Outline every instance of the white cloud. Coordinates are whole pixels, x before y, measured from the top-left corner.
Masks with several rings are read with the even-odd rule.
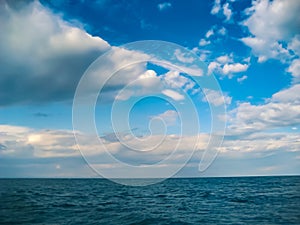
[[[221,9],[221,7],[220,0],[215,0],[214,5],[211,11],[211,15],[212,13],[214,15],[219,13]]]
[[[84,162],[79,151],[79,147],[76,142],[74,136],[73,131],[67,130],[37,130],[25,127],[17,127],[9,125],[4,126],[0,125],[0,154],[1,168],[6,159],[10,159],[10,164],[5,166],[14,169],[19,168],[22,161],[30,168],[31,162],[35,162],[34,170],[29,171],[28,176],[33,176],[37,167],[39,172],[37,176],[42,177],[49,173],[53,176],[62,176],[67,177],[82,176],[83,172],[83,166],[79,165]],[[195,147],[198,151],[204,151],[209,136],[205,134],[193,136],[161,135],[152,135],[149,143],[149,137],[139,139],[129,134],[117,134],[129,146],[138,146],[142,149],[147,149],[152,146],[156,146],[154,151],[144,152],[146,151],[133,151],[127,147],[116,138],[116,134],[111,134],[100,137],[77,132],[77,139],[80,140],[80,150],[87,160],[91,163],[112,169],[115,165],[109,163],[105,157],[106,153],[106,149],[115,157],[121,161],[133,165],[148,165],[164,159],[169,155],[174,154],[166,167],[170,167],[177,163],[181,164],[181,158],[185,158],[186,154],[190,154]],[[175,122],[177,113],[170,110],[160,115],[167,123],[174,124]],[[16,177],[24,174],[17,171]],[[0,176],[5,176],[5,172],[1,171]],[[57,169],[61,170],[61,173],[57,174]],[[51,163],[50,169],[46,166]],[[62,173],[71,170],[68,174]],[[47,167],[46,171],[40,169]],[[122,165],[117,165],[122,168]],[[176,152],[173,151],[177,148]]]
[[[212,42],[208,41],[210,40],[200,39],[199,44],[199,46],[205,46],[210,44]]]
[[[299,82],[300,78],[299,80],[300,76],[300,59],[296,59],[294,60],[293,60],[291,64],[288,68],[287,71],[291,73],[293,77],[295,77]]]
[[[282,90],[276,93],[272,96],[272,101],[277,102],[287,103],[291,103],[300,104],[300,95],[299,97],[300,89],[300,84],[296,84],[287,89]]]
[[[296,35],[288,44],[288,49],[292,50],[294,53],[296,55],[300,56],[300,35]]]
[[[300,137],[300,133],[289,133],[288,135],[285,133],[271,133],[257,132],[257,133],[244,136],[234,139],[230,138],[231,136],[225,137],[223,144],[218,150],[222,153],[226,153],[230,156],[235,158],[241,156],[248,154],[254,154],[256,158],[264,157],[273,153],[277,151],[300,152],[300,142],[298,141]]]
[[[230,21],[230,20],[232,16],[232,12],[229,6],[229,3],[225,3],[223,6],[223,13],[226,18],[225,21]]]
[[[190,63],[194,62],[194,60],[195,58],[191,56],[190,57],[185,55],[185,54],[180,51],[180,49],[176,49],[174,53],[175,57],[181,62],[186,63]]]
[[[247,70],[249,65],[245,64],[237,63],[233,63],[235,64],[225,64],[222,70],[224,74],[236,73],[243,72]]]
[[[259,131],[274,128],[290,126],[295,126],[300,124],[300,95],[297,93],[300,93],[300,84],[298,84],[286,89],[278,92],[273,95],[265,104],[257,105],[250,104],[249,102],[241,103],[238,106],[238,107],[229,112],[229,132],[236,133],[243,133]]]
[[[223,55],[216,58],[215,61],[211,62],[208,66],[208,74],[210,74],[213,72],[215,72],[217,74],[228,76],[228,78],[232,78],[233,74],[243,72],[247,70],[249,66],[249,60],[247,59],[241,60],[246,63],[234,63],[233,55],[232,53],[228,55]]]
[[[252,37],[243,38],[242,41],[247,45],[252,48],[255,55],[259,57],[259,62],[262,62],[270,58],[274,58],[283,61],[290,59],[290,54],[286,48],[282,44],[282,42],[289,43],[299,32],[300,20],[298,15],[300,10],[300,2],[297,0],[288,0],[290,1],[278,0],[271,1],[265,0],[253,1],[253,5],[248,10],[249,18],[243,22],[243,25],[247,27],[251,33]]]
[[[1,169],[6,168],[0,172],[0,176],[29,177],[88,177],[95,176],[91,170],[87,170],[87,165],[82,159],[74,138],[72,131],[66,130],[37,130],[26,127],[17,127],[9,125],[0,126],[0,141],[1,145],[0,152]],[[147,148],[151,145],[158,143],[164,138],[162,143],[153,151],[145,152],[131,151],[122,145],[116,138],[116,134],[110,134],[100,137],[102,143],[110,152],[115,157],[121,161],[133,165],[138,165],[141,171],[144,165],[150,165],[163,159],[172,154],[174,154],[168,164],[164,164],[165,168],[170,168],[174,165],[182,163],[181,159],[195,147],[194,142],[196,145],[196,152],[190,163],[187,164],[185,168],[190,168],[194,163],[197,168],[201,155],[205,149],[209,138],[209,134],[201,134],[198,136],[187,136],[167,135],[162,137],[162,135],[154,135],[152,139],[152,143],[145,141],[140,147]],[[261,158],[271,166],[279,161],[271,162],[267,157],[282,153],[294,153],[288,157],[289,163],[295,159],[299,159],[300,140],[300,136],[299,132],[289,133],[271,133],[258,132],[251,134],[237,137],[226,135],[223,144],[218,149],[222,161],[229,160],[234,170],[234,163],[240,159],[254,159],[257,161]],[[106,169],[118,173],[119,169],[123,169],[121,164],[111,164],[106,161],[104,156],[105,152],[97,137],[91,137],[86,134],[78,133],[82,142],[80,147],[86,158],[95,169]],[[126,143],[131,146],[135,144],[138,140],[127,134],[119,134],[122,136],[127,136]],[[176,116],[174,112],[162,113],[168,118]],[[40,136],[32,142],[28,140],[31,135]],[[179,140],[181,143],[175,153],[174,151]],[[220,161],[215,161],[214,166],[220,166]],[[257,169],[257,165],[252,165],[253,170]],[[157,174],[147,174],[147,176],[154,176]],[[223,170],[221,174],[227,174]]]
[[[168,110],[163,113],[152,117],[152,119],[156,119],[158,118],[163,120],[166,124],[166,125],[170,126],[175,125],[178,119],[178,113],[174,110]]]
[[[184,96],[177,92],[173,90],[170,89],[166,89],[162,91],[163,94],[175,100],[176,101],[184,100]]]
[[[217,32],[219,34],[223,36],[226,35],[227,31],[225,27],[221,27]]]
[[[219,91],[210,89],[204,89],[203,91],[205,95],[204,97],[203,95],[202,101],[207,102],[214,105],[215,106],[219,106],[223,104],[227,105],[231,104],[231,102],[232,98],[229,96]]]
[[[155,61],[155,64],[163,67],[170,70],[171,71],[176,71],[185,73],[192,76],[203,76],[204,74],[204,72],[202,68],[195,64],[188,66],[184,64],[177,63],[175,64],[171,64],[170,66],[170,62],[166,61]]]
[[[216,58],[216,61],[222,64],[224,64],[228,63],[233,62],[232,55],[222,55],[224,56],[220,56]]]
[[[241,83],[249,77],[245,75],[244,75],[241,77],[237,78],[237,80],[240,84]]]
[[[247,38],[242,38],[241,41],[247,45],[252,48],[254,55],[258,56],[258,62],[263,62],[270,58],[274,58],[283,61],[287,60],[290,56],[289,51],[285,48],[284,48],[282,44],[275,41],[271,40],[262,39],[257,37],[245,37]]]
[[[177,92],[186,92],[191,91],[192,94],[195,94],[194,89],[196,83],[192,80],[187,77],[183,76],[179,71],[174,71],[172,70],[164,74],[157,76],[156,72],[152,70],[147,70],[142,74],[119,91],[116,97],[117,100],[127,100],[133,96],[141,96],[158,93],[162,93],[176,100],[181,100],[185,97]]]
[[[251,16],[247,19],[244,23],[249,29],[251,33],[260,38],[268,40],[286,40],[294,37],[299,32],[300,20],[298,14],[300,7],[300,2],[297,0],[291,0],[287,1],[283,0],[276,0],[272,1],[264,0],[259,1],[254,1],[252,7],[248,11]]]
[[[213,15],[217,15],[222,13],[222,14],[225,18],[225,22],[227,22],[231,20],[232,14],[232,9],[231,11],[230,6],[228,2],[227,2],[222,5],[221,6],[221,1],[219,0],[215,0],[214,4],[212,8],[211,13]]]
[[[187,91],[192,90],[196,83],[186,77],[181,75],[180,74],[178,71],[170,71],[165,74],[161,76],[161,79],[165,85],[165,87],[172,88],[174,89]]]
[[[163,2],[165,3],[161,3],[157,5],[157,6],[159,10],[159,11],[163,11],[168,9],[172,7],[172,4],[169,2]]]
[[[211,29],[210,30],[209,29],[205,35],[206,38],[209,38],[214,35],[214,31],[215,30]]]
[[[213,73],[215,71],[220,69],[221,64],[217,62],[211,62],[210,64],[209,62],[208,69],[208,73],[209,75]]]

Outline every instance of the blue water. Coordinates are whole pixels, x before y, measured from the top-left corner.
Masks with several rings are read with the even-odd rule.
[[[258,177],[236,178],[202,178],[170,179],[158,184],[144,187],[134,187],[119,185],[104,179],[0,179],[0,224],[126,224],[300,224],[300,176],[291,177]]]

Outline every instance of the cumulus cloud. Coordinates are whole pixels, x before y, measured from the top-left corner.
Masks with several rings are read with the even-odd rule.
[[[244,43],[253,49],[253,54],[259,57],[259,62],[262,62],[270,58],[274,58],[283,61],[289,60],[291,57],[286,46],[282,45],[282,42],[289,43],[295,36],[299,34],[300,21],[299,17],[300,3],[298,0],[289,0],[291,1],[277,0],[272,1],[266,0],[262,0],[260,1],[253,1],[252,7],[248,8],[247,13],[251,16],[243,22],[243,25],[247,27],[252,35],[241,39]]]
[[[177,89],[178,91],[183,90],[187,92],[187,91],[191,91],[194,87],[196,85],[195,82],[188,78],[182,75],[177,71],[170,71],[165,74],[161,76],[161,80],[162,80],[166,87],[170,87],[174,89]]]
[[[203,91],[205,95],[204,97],[203,95],[202,101],[207,102],[210,104],[213,104],[215,106],[219,106],[223,104],[227,105],[231,104],[231,102],[232,98],[226,94],[216,90],[208,89],[204,89]]]
[[[247,70],[248,69],[248,65],[247,64],[235,63],[233,64],[225,64],[222,69],[222,70],[224,74],[234,73],[243,72]]]
[[[247,70],[249,66],[249,62],[247,59],[241,60],[244,62],[242,63],[235,63],[234,60],[233,54],[228,54],[230,55],[222,55],[216,58],[215,61],[209,63],[208,68],[208,74],[210,74],[214,72],[221,75],[226,76],[231,79],[233,76],[233,74],[243,72]]]
[[[272,98],[268,99],[265,104],[255,105],[248,102],[240,103],[238,107],[229,112],[229,127],[228,131],[234,133],[250,133],[274,128],[292,126],[292,127],[296,126],[300,124],[300,98],[298,93],[300,93],[300,85],[297,84],[287,89],[278,92],[273,95]]]
[[[258,62],[264,62],[268,59],[273,58],[283,61],[287,60],[290,56],[289,51],[285,48],[284,48],[282,44],[275,41],[271,40],[262,39],[258,37],[246,37],[241,39],[243,43],[244,43],[250,47],[251,47],[254,55],[258,56]]]
[[[1,41],[0,44],[1,71],[0,86],[1,91],[0,100],[0,105],[10,104],[20,102],[37,102],[66,99],[72,96],[78,81],[89,64],[102,53],[111,47],[109,44],[101,38],[92,36],[87,33],[81,28],[75,27],[69,24],[43,6],[37,1],[25,5],[19,9],[12,8],[4,2],[0,3],[0,9],[1,13],[0,20],[1,31],[0,36]]]
[[[136,96],[141,96],[154,94],[158,93],[162,93],[171,98],[179,101],[185,99],[184,95],[179,93],[186,92],[184,93],[190,92],[190,94],[195,94],[194,88],[197,84],[195,82],[187,77],[182,75],[179,71],[174,71],[172,70],[164,74],[158,76],[156,72],[152,70],[147,70],[139,76],[136,80],[132,81],[122,89],[116,91],[118,92],[115,97],[118,100],[127,100],[131,97]]]
[[[75,90],[80,79],[87,68],[98,56],[110,50],[99,67],[95,67],[94,71],[90,71],[90,78],[86,85],[86,89],[87,93],[98,92],[99,83],[106,79],[103,75],[115,69],[116,65],[127,65],[129,62],[149,59],[148,55],[118,47],[111,46],[101,38],[92,36],[83,29],[62,20],[60,16],[55,14],[35,0],[16,9],[11,7],[3,1],[0,5],[1,15],[0,23],[2,30],[0,34],[1,43],[0,62],[1,67],[0,86],[2,91],[0,95],[0,105],[22,104],[69,100],[73,98]],[[113,100],[118,94],[118,91],[131,82],[136,80],[139,76],[147,71],[146,67],[146,63],[132,67],[128,66],[111,77],[102,91],[106,101]],[[187,61],[191,62],[192,59],[184,56],[180,51],[176,51],[176,55],[179,60]],[[148,89],[146,83],[139,80],[140,88]],[[196,73],[196,68],[194,71],[191,67],[186,70]],[[121,98],[127,99],[126,96],[118,96]],[[198,74],[203,71],[197,70]],[[153,81],[156,79],[148,79]]]
[[[300,81],[300,59],[297,59],[293,60],[291,64],[288,68],[287,71],[290,72],[295,79],[295,81]]]

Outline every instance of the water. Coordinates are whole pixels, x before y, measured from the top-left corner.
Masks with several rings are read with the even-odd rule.
[[[103,179],[0,179],[0,224],[126,224],[300,224],[300,175],[291,177],[259,177],[237,178],[202,178],[170,179],[158,184],[144,187],[133,187],[119,185]]]

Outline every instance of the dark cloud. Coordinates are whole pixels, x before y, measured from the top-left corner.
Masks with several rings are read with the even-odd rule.
[[[33,2],[26,4],[19,4],[18,1],[8,3],[4,2],[0,3],[0,25],[1,29],[0,38],[0,65],[1,69],[0,84],[0,105],[38,103],[48,101],[59,101],[68,99],[73,97],[75,89],[79,80],[89,65],[100,55],[109,48],[109,44],[100,38],[91,36],[82,29],[73,26],[65,22],[59,17],[43,6],[38,2]]]

